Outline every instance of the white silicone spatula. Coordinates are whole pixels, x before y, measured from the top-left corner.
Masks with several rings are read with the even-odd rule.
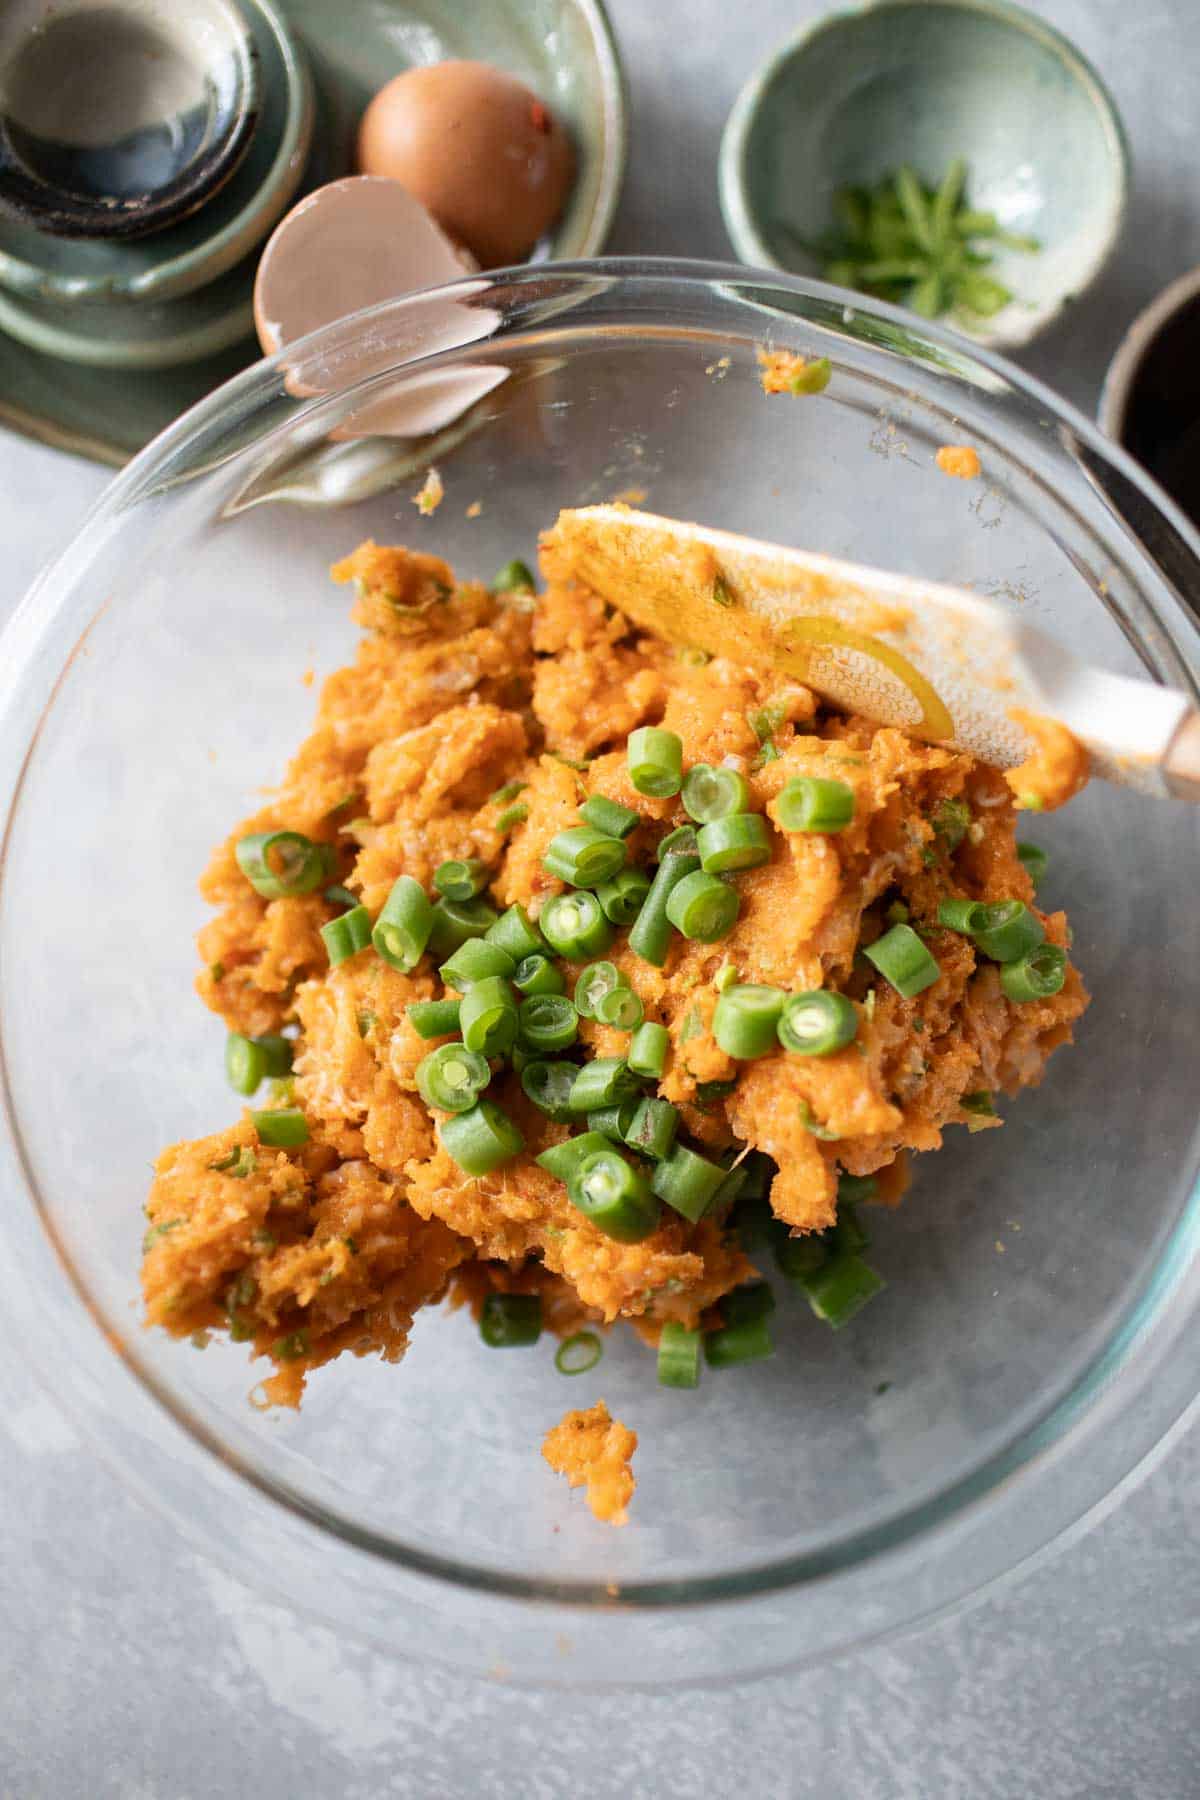
[[[956,746],[1006,770],[1024,762],[1036,746],[1020,715],[1059,722],[1087,749],[1094,775],[1146,792],[1200,800],[1200,715],[1182,692],[1089,667],[1037,628],[966,591],[609,504],[561,512],[549,539],[570,571],[632,619],[664,639],[748,662],[772,664],[850,711]]]

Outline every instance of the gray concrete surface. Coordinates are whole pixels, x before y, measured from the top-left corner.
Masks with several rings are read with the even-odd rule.
[[[755,1800],[1185,1800],[1200,1793],[1200,1433],[1193,1432],[1106,1521],[1034,1577],[969,1614],[819,1672],[700,1695],[564,1700],[474,1683],[378,1656],[260,1598],[193,1553],[122,1490],[32,1381],[0,1321],[0,1800],[338,1800],[670,1796],[740,1792]],[[1054,0],[1040,9],[1089,53],[1111,83],[1130,129],[1137,169],[1133,214],[1118,261],[1069,321],[1025,360],[1089,410],[1105,363],[1128,315],[1168,278],[1200,258],[1200,198],[1194,138],[1200,80],[1200,10],[1193,0]],[[719,128],[737,87],[768,46],[820,8],[806,0],[611,0],[629,66],[634,122],[631,170],[613,251],[725,255],[715,190]],[[102,472],[0,436],[1,616],[104,485]]]

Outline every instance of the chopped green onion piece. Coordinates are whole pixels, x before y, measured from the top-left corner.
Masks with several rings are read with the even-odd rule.
[[[694,825],[688,824],[670,831],[658,844],[655,854],[660,863],[670,854],[694,856],[698,859],[697,835]]]
[[[838,1203],[839,1207],[873,1201],[879,1197],[879,1183],[875,1176],[855,1176],[842,1170],[838,1178]]]
[[[835,1250],[858,1252],[869,1245],[869,1237],[858,1216],[857,1204],[844,1198],[839,1184],[838,1202],[835,1223],[829,1235]]]
[[[529,806],[524,803],[519,803],[503,810],[496,818],[495,825],[497,832],[503,835],[514,829],[518,825],[524,823],[529,818]]]
[[[516,965],[512,956],[500,946],[483,937],[467,939],[440,968],[439,973],[445,984],[461,993],[467,992],[476,983],[486,979],[499,977],[507,980],[514,974]]]
[[[627,746],[627,760],[630,779],[636,791],[651,797],[669,797],[679,792],[682,779],[682,741],[676,733],[656,727],[642,727],[630,733]]]
[[[283,1335],[272,1343],[270,1355],[278,1361],[291,1361],[301,1359],[311,1353],[311,1344],[308,1332],[302,1329],[295,1332]]]
[[[630,1099],[588,1113],[586,1122],[589,1131],[597,1132],[611,1141],[625,1143],[627,1130],[631,1126],[636,1110],[635,1103]]]
[[[1019,899],[980,905],[971,932],[977,947],[991,959],[1003,963],[1016,961],[1032,952],[1045,940],[1045,930],[1039,918]]]
[[[529,784],[515,779],[505,784],[489,796],[487,803],[502,806],[510,802],[527,789]]]
[[[595,1017],[599,1022],[624,1032],[631,1032],[642,1022],[644,1015],[643,1003],[637,994],[627,987],[619,987],[601,995],[595,1006]]]
[[[326,888],[323,893],[323,897],[329,904],[341,906],[345,910],[351,910],[360,904],[359,896],[341,884],[335,884]]]
[[[588,1372],[598,1364],[603,1354],[603,1347],[599,1337],[594,1331],[580,1331],[570,1336],[561,1343],[555,1355],[554,1361],[556,1370],[564,1376],[573,1376]]]
[[[566,995],[538,994],[521,1000],[517,1015],[520,1042],[528,1049],[537,1052],[551,1052],[566,1049],[575,1042],[578,1034],[578,1013]]]
[[[460,1004],[460,1026],[463,1042],[467,1049],[489,1058],[504,1055],[511,1047],[516,1037],[519,1017],[515,995],[510,983],[500,976],[492,976],[476,981],[469,987]],[[524,1004],[553,1004],[551,999]],[[530,1046],[536,1048],[557,1047],[549,1044]]]
[[[658,1223],[659,1209],[644,1175],[623,1158],[614,1148],[607,1146],[583,1161],[568,1180],[568,1196],[574,1206],[606,1236],[623,1243],[639,1243],[654,1232]]]
[[[671,939],[671,925],[667,911],[668,902],[675,887],[699,868],[700,860],[691,828],[670,835],[660,847],[661,860],[643,905],[630,931],[628,940],[630,949],[643,960],[661,968],[665,962]]]
[[[639,1026],[633,1036],[627,1055],[627,1063],[631,1072],[642,1078],[659,1080],[665,1072],[670,1043],[669,1033],[665,1027],[658,1023],[648,1021]]]
[[[484,898],[478,897],[473,900],[458,902],[443,898],[434,905],[432,926],[428,944],[429,952],[435,957],[446,957],[468,940],[483,936],[499,917],[494,909]]]
[[[770,857],[770,837],[768,824],[762,815],[754,813],[737,813],[722,817],[702,826],[696,837],[703,870],[710,875],[752,868],[767,862]]]
[[[777,1309],[774,1295],[768,1283],[760,1280],[734,1288],[722,1296],[719,1303],[724,1321],[727,1325],[741,1324],[769,1316]]]
[[[599,1000],[623,985],[623,977],[614,964],[608,961],[600,961],[588,965],[581,973],[574,988],[574,1006],[581,1017],[596,1018],[596,1007]]]
[[[533,574],[525,563],[517,558],[502,567],[497,573],[493,582],[493,592],[535,592],[535,582]]]
[[[296,832],[283,830],[251,834],[240,840],[235,849],[235,855],[240,869],[257,893],[270,900],[307,894],[319,887],[329,874],[330,848]]]
[[[584,824],[561,831],[551,840],[542,857],[543,866],[558,878],[575,887],[585,888],[594,887],[612,878],[625,864],[627,850],[622,839],[607,835],[590,825]]]
[[[836,1254],[802,1281],[804,1289],[814,1314],[835,1330],[841,1328],[886,1286],[884,1280],[854,1252],[847,1251]]]
[[[816,990],[788,997],[784,1005],[777,1029],[779,1041],[790,1053],[812,1056],[825,1056],[840,1050],[853,1041],[858,1029],[858,1014],[853,1004],[842,995],[828,990]]]
[[[458,1041],[443,1045],[426,1055],[416,1066],[415,1078],[420,1095],[428,1106],[455,1113],[464,1111],[473,1106],[478,1096],[489,1084],[491,1072],[485,1056]]]
[[[489,873],[487,865],[478,858],[442,862],[434,873],[433,884],[438,893],[452,900],[461,901],[472,899],[483,891],[489,883]]]
[[[371,939],[379,956],[394,969],[404,973],[415,967],[425,950],[433,930],[435,910],[420,883],[410,876],[402,874],[393,886],[375,924]]]
[[[610,1141],[601,1133],[589,1130],[571,1137],[558,1144],[551,1146],[536,1157],[537,1164],[562,1182],[567,1183],[576,1170],[595,1153],[611,1148]]]
[[[252,1040],[264,1054],[264,1075],[277,1079],[288,1075],[292,1069],[294,1046],[290,1040],[279,1034],[261,1034]]]
[[[865,956],[903,997],[912,998],[939,980],[940,967],[915,931],[908,924],[897,924],[864,950]]]
[[[675,1320],[663,1324],[660,1336],[657,1361],[657,1376],[659,1384],[674,1388],[693,1389],[698,1387],[701,1344],[701,1333],[697,1330],[690,1330]]]
[[[558,965],[544,954],[537,952],[524,957],[518,963],[512,979],[515,987],[527,996],[546,994],[561,994],[565,992],[565,979]]]
[[[727,988],[718,998],[712,1020],[713,1034],[721,1050],[741,1061],[761,1057],[777,1047],[777,1028],[787,996],[783,990],[763,984],[737,984]]]
[[[696,1104],[703,1110],[709,1110],[713,1102],[727,1096],[735,1090],[737,1083],[736,1078],[697,1082],[696,1090]]]
[[[596,890],[597,897],[606,916],[615,926],[630,925],[637,917],[651,888],[650,879],[641,869],[622,869],[612,880],[600,884]]]
[[[935,833],[950,853],[957,848],[964,838],[971,823],[971,809],[964,800],[947,798],[942,800],[934,811],[932,822]]]
[[[226,1042],[224,1063],[226,1076],[234,1091],[245,1096],[253,1095],[266,1075],[266,1061],[261,1047],[254,1039],[239,1033],[229,1033]]]
[[[1002,965],[1000,972],[1001,987],[1007,998],[1017,1004],[1049,998],[1058,993],[1064,985],[1067,965],[1066,951],[1055,945],[1044,943],[1021,959]]]
[[[646,1098],[638,1102],[626,1129],[623,1133],[624,1140],[630,1148],[654,1161],[663,1161],[672,1151],[680,1120],[679,1109],[668,1101],[657,1098]]]
[[[723,993],[738,982],[738,971],[736,965],[729,963],[724,963],[718,970],[714,978],[714,985],[718,993]]]
[[[309,1130],[304,1113],[299,1108],[291,1108],[263,1111],[252,1111],[250,1116],[261,1144],[275,1148],[296,1148],[307,1142],[309,1138]]]
[[[571,1094],[571,1109],[576,1114],[587,1113],[631,1097],[637,1092],[636,1079],[629,1071],[625,1062],[618,1058],[597,1058],[585,1064],[578,1070]]]
[[[693,766],[684,778],[681,791],[682,802],[690,817],[699,824],[704,825],[734,814],[745,814],[749,809],[750,791],[744,776],[733,768],[700,763]]]
[[[1032,882],[1035,895],[1046,872],[1049,861],[1048,853],[1041,847],[1030,842],[1018,841],[1016,845],[1017,856],[1023,865]]]
[[[713,1212],[730,1210],[738,1200],[749,1178],[747,1166],[743,1163],[728,1166],[728,1152],[721,1157],[721,1165],[725,1172],[724,1179],[714,1198],[709,1210]]]
[[[541,1112],[555,1122],[566,1122],[573,1117],[570,1105],[570,1094],[578,1071],[575,1065],[568,1062],[537,1059],[529,1061],[521,1071],[521,1083],[524,1093]]]
[[[487,942],[504,950],[516,964],[528,956],[543,953],[546,947],[540,932],[530,919],[524,907],[518,903],[511,906],[486,930],[485,937]]]
[[[728,1325],[706,1333],[704,1340],[705,1358],[711,1368],[730,1367],[770,1357],[773,1352],[768,1318],[761,1317],[736,1325]]]
[[[415,1031],[423,1039],[456,1035],[460,1028],[460,1002],[456,999],[438,1000],[412,1003],[406,1006],[406,1014]]]
[[[525,1347],[535,1344],[540,1337],[542,1326],[542,1302],[538,1294],[491,1293],[484,1299],[480,1321],[480,1334],[484,1343],[492,1348]]]
[[[437,1130],[443,1146],[454,1162],[468,1175],[477,1176],[489,1173],[516,1157],[524,1146],[524,1139],[518,1128],[495,1103],[485,1098],[478,1101],[470,1110],[458,1113],[442,1122]]]
[[[805,363],[791,375],[788,381],[788,390],[795,395],[812,395],[821,393],[828,387],[832,372],[832,366],[829,357],[822,357]]]
[[[612,943],[614,932],[594,894],[585,890],[557,895],[547,901],[539,917],[540,928],[552,948],[569,959],[577,961],[607,949]]]
[[[775,733],[786,720],[788,708],[786,701],[778,700],[745,715],[761,747],[769,745]]]
[[[640,815],[635,811],[603,795],[597,794],[590,797],[579,809],[581,818],[590,826],[595,828],[605,835],[622,839],[627,838],[640,822]]]
[[[728,935],[736,923],[740,908],[740,901],[736,890],[712,874],[697,870],[675,886],[667,900],[667,917],[686,939],[706,943],[715,942]]]
[[[973,935],[976,922],[982,910],[982,903],[964,898],[946,898],[939,903],[937,917],[940,925],[964,935]]]
[[[336,967],[367,947],[372,942],[372,922],[370,913],[364,905],[358,904],[348,911],[329,921],[320,928],[320,934],[325,945],[331,967]]]
[[[256,1171],[257,1159],[254,1153],[248,1146],[238,1145],[224,1157],[208,1166],[212,1171],[228,1173],[233,1179],[243,1179]]]
[[[957,156],[949,164],[933,198],[931,213],[931,227],[934,244],[940,247],[944,245],[954,226],[955,217],[961,206],[967,171],[967,166],[964,158]]]
[[[855,813],[855,797],[853,789],[842,781],[830,778],[801,776],[791,779],[784,786],[776,799],[776,812],[781,829],[786,832],[835,833],[845,829],[853,820]]]
[[[829,1245],[822,1234],[810,1233],[799,1236],[781,1235],[775,1237],[772,1245],[774,1260],[781,1274],[791,1281],[803,1282],[825,1264],[830,1254]]]
[[[984,1090],[962,1095],[959,1103],[961,1109],[968,1114],[967,1122],[968,1130],[973,1133],[986,1128],[981,1121],[998,1117],[991,1092]]]
[[[700,1220],[709,1209],[728,1172],[683,1145],[676,1144],[668,1156],[656,1165],[652,1180],[653,1191],[675,1211],[694,1224]]]

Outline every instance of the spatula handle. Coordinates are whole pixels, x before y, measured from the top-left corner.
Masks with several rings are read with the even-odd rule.
[[[1169,789],[1175,797],[1200,803],[1200,713],[1192,712],[1180,724],[1163,759],[1163,769]]]

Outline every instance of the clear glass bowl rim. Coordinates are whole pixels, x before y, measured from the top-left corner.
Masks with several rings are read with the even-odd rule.
[[[697,1619],[726,1601],[777,1605],[782,1594],[802,1597],[806,1585],[855,1574],[880,1558],[919,1559],[935,1529],[1005,1513],[1010,1522],[1040,1471],[1051,1485],[1062,1482],[1064,1456],[1115,1414],[1126,1415],[1137,1401],[1155,1418],[1120,1467],[1085,1492],[1079,1482],[1056,1494],[1052,1521],[1002,1567],[960,1574],[948,1588],[923,1583],[924,1598],[887,1621],[849,1622],[843,1641],[821,1647],[823,1656],[904,1628],[983,1595],[1100,1515],[1200,1413],[1200,1378],[1188,1378],[1185,1391],[1148,1397],[1150,1379],[1200,1314],[1200,1189],[1197,1184],[1157,1263],[1115,1332],[1067,1392],[969,1477],[877,1529],[824,1551],[696,1581],[625,1585],[617,1597],[588,1583],[516,1578],[411,1553],[327,1512],[315,1517],[311,1502],[236,1462],[233,1492],[289,1510],[314,1543],[356,1556],[376,1558],[428,1588],[429,1579],[508,1608],[539,1601],[542,1620],[578,1622],[580,1609],[634,1619],[689,1611]],[[0,770],[11,777],[5,830],[20,798],[24,761],[36,741],[40,720],[15,757],[3,740],[23,684],[56,611],[55,589],[72,578],[117,517],[166,486],[262,446],[277,428],[275,421],[211,460],[172,469],[183,451],[278,399],[283,366],[346,344],[349,337],[439,297],[536,296],[548,280],[579,286],[582,301],[601,279],[607,296],[626,297],[649,318],[648,300],[718,287],[727,306],[741,287],[754,287],[752,338],[763,336],[762,301],[774,290],[790,298],[785,320],[802,320],[796,301],[847,302],[852,298],[826,283],[723,263],[611,258],[498,271],[382,305],[329,326],[235,377],[180,418],[134,459],[105,491],[66,550],[39,577],[0,638]],[[999,357],[893,307],[852,296],[857,317],[886,322],[946,353],[949,366],[975,365],[1037,403],[1062,428],[1134,488],[1156,521],[1167,526],[1200,568],[1200,534],[1134,461],[1052,390]],[[230,1455],[154,1377],[123,1356],[112,1361],[136,1392],[142,1430],[176,1464],[181,1433],[200,1454],[192,1463],[229,1491]],[[23,1155],[0,1042],[4,1111],[0,1164],[20,1180],[74,1292],[76,1325],[94,1341],[102,1322],[91,1314],[86,1285],[53,1235]],[[62,1349],[38,1330],[14,1269],[0,1266],[0,1287],[30,1327],[34,1368],[94,1442],[97,1434],[85,1408],[60,1381]],[[1200,638],[1194,616],[1164,575],[1176,651],[1200,697]],[[240,1563],[226,1536],[200,1531],[165,1500],[159,1502],[220,1561]],[[153,1502],[153,1479],[110,1444],[96,1446]],[[453,359],[462,352],[437,350],[399,358],[387,373]],[[289,430],[330,403],[329,394],[291,407],[285,419]],[[338,402],[379,385],[380,369],[332,396]],[[520,338],[524,325],[501,323],[490,342]],[[793,1666],[800,1656],[761,1663],[761,1667]],[[254,1585],[263,1585],[262,1570],[243,1570]],[[684,1670],[648,1682],[688,1680]],[[643,1685],[635,1675],[614,1685]]]

